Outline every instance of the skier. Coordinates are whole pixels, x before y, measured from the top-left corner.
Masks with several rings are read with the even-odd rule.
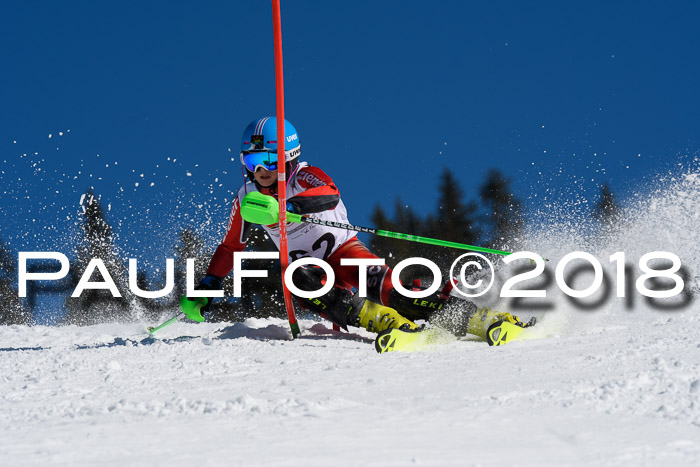
[[[335,272],[335,287],[323,296],[310,299],[297,298],[305,308],[317,313],[346,330],[348,326],[362,327],[371,332],[380,333],[389,329],[400,329],[404,331],[419,331],[416,320],[425,320],[458,336],[470,333],[486,338],[489,327],[495,323],[505,322],[525,326],[514,316],[484,308],[478,310],[476,305],[466,300],[450,300],[451,281],[440,291],[419,300],[405,297],[394,288],[391,281],[391,269],[387,266],[372,266],[367,269],[367,299],[351,292],[359,286],[359,266],[340,265],[341,258],[377,258],[356,236],[357,232],[315,224],[289,224],[287,235],[290,262],[302,257],[309,256],[325,260]],[[225,237],[212,256],[206,275],[196,289],[203,290],[220,290],[223,278],[233,269],[233,254],[244,250],[248,234],[252,226],[241,215],[240,202],[247,193],[255,191],[277,198],[277,117],[265,117],[251,123],[242,134],[240,157],[248,180],[240,189],[233,203]],[[287,184],[287,211],[342,223],[348,223],[346,208],[332,179],[321,169],[299,161],[301,150],[299,135],[292,124],[285,120],[285,153]],[[307,291],[320,289],[325,281],[323,269],[311,266],[303,266],[295,270],[293,281],[298,288]],[[279,248],[279,229],[276,224],[262,226]],[[189,317],[201,321],[202,317],[198,308],[186,313]],[[202,311],[208,311],[208,302]],[[421,285],[414,281],[413,287]]]

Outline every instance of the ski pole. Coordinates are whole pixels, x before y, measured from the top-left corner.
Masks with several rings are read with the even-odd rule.
[[[506,256],[513,253],[504,251],[454,242],[406,234],[330,221],[304,216],[298,214],[287,212],[287,220],[296,223],[310,223],[367,233],[380,236],[405,240],[420,243],[501,255]],[[241,215],[245,220],[254,224],[267,225],[279,222],[278,205],[276,198],[255,191],[247,194],[241,202]]]
[[[174,316],[163,323],[155,327],[151,326],[147,328],[150,334],[154,334],[157,331],[177,321],[180,317],[184,316],[184,312],[180,311]]]

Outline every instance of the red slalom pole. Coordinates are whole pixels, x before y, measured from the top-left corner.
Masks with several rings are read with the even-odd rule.
[[[279,224],[280,253],[283,291],[288,318],[293,338],[298,337],[300,330],[296,318],[291,294],[286,285],[284,279],[285,273],[289,264],[287,237],[286,190],[286,169],[284,96],[282,40],[281,29],[280,0],[272,0],[274,44],[275,65],[276,99],[277,133],[278,182]]]

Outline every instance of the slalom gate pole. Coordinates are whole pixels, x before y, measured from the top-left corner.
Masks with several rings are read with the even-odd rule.
[[[277,137],[278,196],[279,208],[279,239],[283,294],[289,322],[292,334],[292,338],[296,338],[300,332],[299,326],[296,319],[291,293],[287,288],[284,279],[285,272],[289,264],[287,237],[286,187],[285,115],[284,110],[283,62],[280,5],[280,0],[272,0],[274,44],[275,68],[276,97]]]

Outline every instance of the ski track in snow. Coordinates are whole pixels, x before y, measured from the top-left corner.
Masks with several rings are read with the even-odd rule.
[[[109,323],[84,327],[0,326],[0,466],[124,466],[259,465],[264,466],[539,465],[700,465],[700,308],[695,297],[680,311],[651,309],[638,295],[631,310],[613,294],[594,311],[577,310],[556,290],[547,289],[554,309],[542,315],[529,340],[495,348],[474,340],[455,340],[418,353],[376,355],[372,334],[352,328],[350,333],[333,333],[328,323],[301,320],[302,337],[291,342],[287,322],[277,319],[251,319],[236,324],[178,323],[162,330],[156,340],[148,336],[145,323]],[[696,290],[700,248],[696,238],[700,227],[700,180],[692,174],[674,182],[667,190],[639,198],[639,205],[628,210],[623,227],[591,241],[574,220],[545,223],[528,237],[527,249],[549,256],[553,263],[577,248],[596,255],[614,279],[614,268],[606,261],[614,251],[625,251],[632,265],[647,251],[662,250],[678,253],[691,275],[686,290]]]

